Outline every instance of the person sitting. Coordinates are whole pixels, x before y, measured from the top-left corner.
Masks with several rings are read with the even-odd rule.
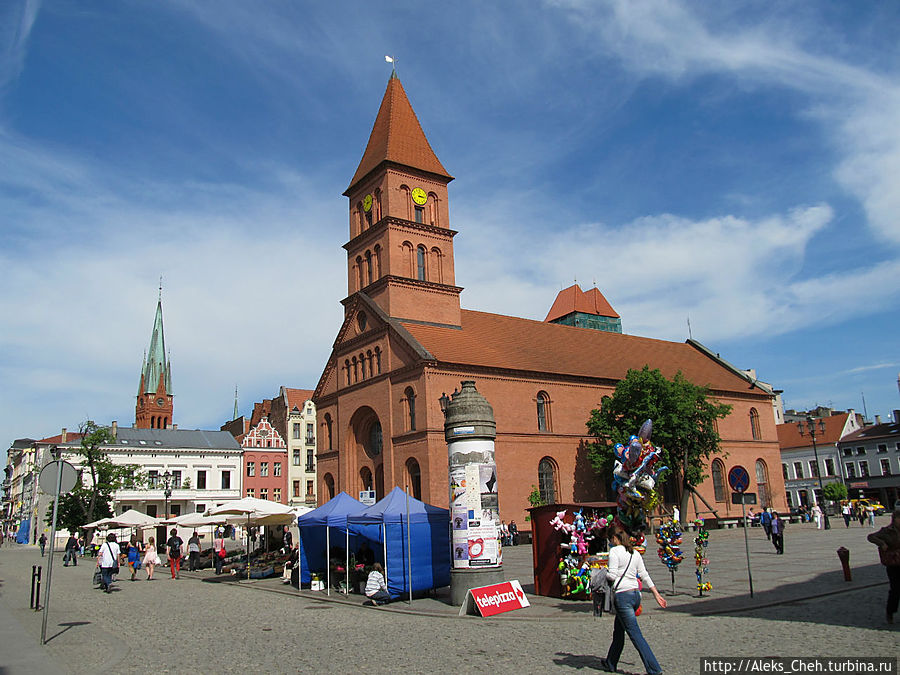
[[[373,567],[373,570],[369,573],[365,589],[365,594],[368,599],[364,604],[371,605],[382,605],[390,602],[391,598],[388,592],[384,574],[384,570],[381,564],[376,562]]]

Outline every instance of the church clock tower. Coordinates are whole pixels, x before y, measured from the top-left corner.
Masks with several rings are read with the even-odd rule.
[[[393,73],[389,81],[364,154],[345,194],[349,199],[350,221],[350,239],[344,247],[348,256],[348,296],[363,291],[392,318],[456,326],[460,325],[460,288],[455,285],[453,238],[456,232],[449,228],[448,185],[452,179],[434,153],[409,102],[399,78]]]
[[[165,429],[172,425],[173,413],[173,401],[171,371],[171,364],[166,359],[161,299],[161,294],[158,303],[149,348],[142,369],[137,397],[135,420],[135,427]]]

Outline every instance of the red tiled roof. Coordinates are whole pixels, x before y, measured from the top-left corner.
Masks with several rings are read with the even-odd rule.
[[[47,443],[51,444],[58,443],[62,443],[62,434],[57,434],[57,435],[35,441],[38,443]],[[79,441],[83,438],[83,434],[76,432],[67,432],[66,437],[67,438],[66,443]]]
[[[389,81],[362,159],[348,187],[348,191],[360,180],[384,161],[389,161],[425,171],[452,179],[434,153],[409,102],[402,85],[396,75],[392,75]]]
[[[629,369],[657,368],[667,377],[672,378],[679,370],[694,384],[724,391],[747,392],[752,388],[747,381],[689,344],[593,330],[469,310],[461,310],[461,329],[405,322],[401,322],[404,328],[441,362],[492,368],[499,368],[617,380],[624,378]]]
[[[827,444],[832,445],[839,441],[849,418],[849,413],[843,413],[821,418],[815,420],[817,428],[816,442],[820,445]],[[779,444],[782,449],[812,447],[812,439],[807,431],[801,436],[796,422],[777,425],[777,431]],[[825,432],[819,431],[819,419],[825,422]]]
[[[608,317],[620,318],[603,295],[597,288],[593,288],[586,292],[582,291],[580,285],[576,284],[560,291],[544,321],[549,322],[576,312]]]
[[[287,399],[287,407],[289,411],[295,407],[302,410],[306,401],[312,399],[315,392],[311,390],[299,389],[294,389],[285,387],[284,389]]]

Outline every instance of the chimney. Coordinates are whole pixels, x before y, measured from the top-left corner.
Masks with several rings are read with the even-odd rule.
[[[67,429],[62,427],[60,441],[62,443],[66,443],[67,441]]]
[[[118,438],[117,437],[117,433],[118,429],[117,421],[113,420],[111,424],[111,432],[114,439]]]
[[[875,424],[878,425],[882,424],[881,415],[877,414],[875,416]]]

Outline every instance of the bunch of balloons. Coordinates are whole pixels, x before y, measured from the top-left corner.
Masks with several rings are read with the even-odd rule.
[[[709,560],[707,557],[707,551],[709,535],[708,531],[704,528],[704,521],[701,517],[694,521],[697,528],[697,535],[694,540],[695,546],[695,561],[696,567],[697,587],[701,597],[704,591],[708,592],[712,590],[712,585],[708,581],[704,581],[704,575],[708,573],[708,568]]]
[[[683,555],[680,548],[682,541],[682,534],[677,523],[669,519],[660,526],[656,535],[656,540],[659,546],[658,551],[658,556],[671,572],[674,572],[683,559]]]
[[[660,473],[669,467],[654,468],[660,456],[660,450],[652,445],[649,440],[652,432],[652,421],[648,419],[643,423],[637,436],[631,436],[627,447],[620,443],[615,446],[614,451],[616,460],[614,465],[612,486],[617,495],[617,521],[630,534],[637,544],[641,544],[644,540],[642,532],[647,529],[646,513],[658,503],[659,497],[655,489]]]

